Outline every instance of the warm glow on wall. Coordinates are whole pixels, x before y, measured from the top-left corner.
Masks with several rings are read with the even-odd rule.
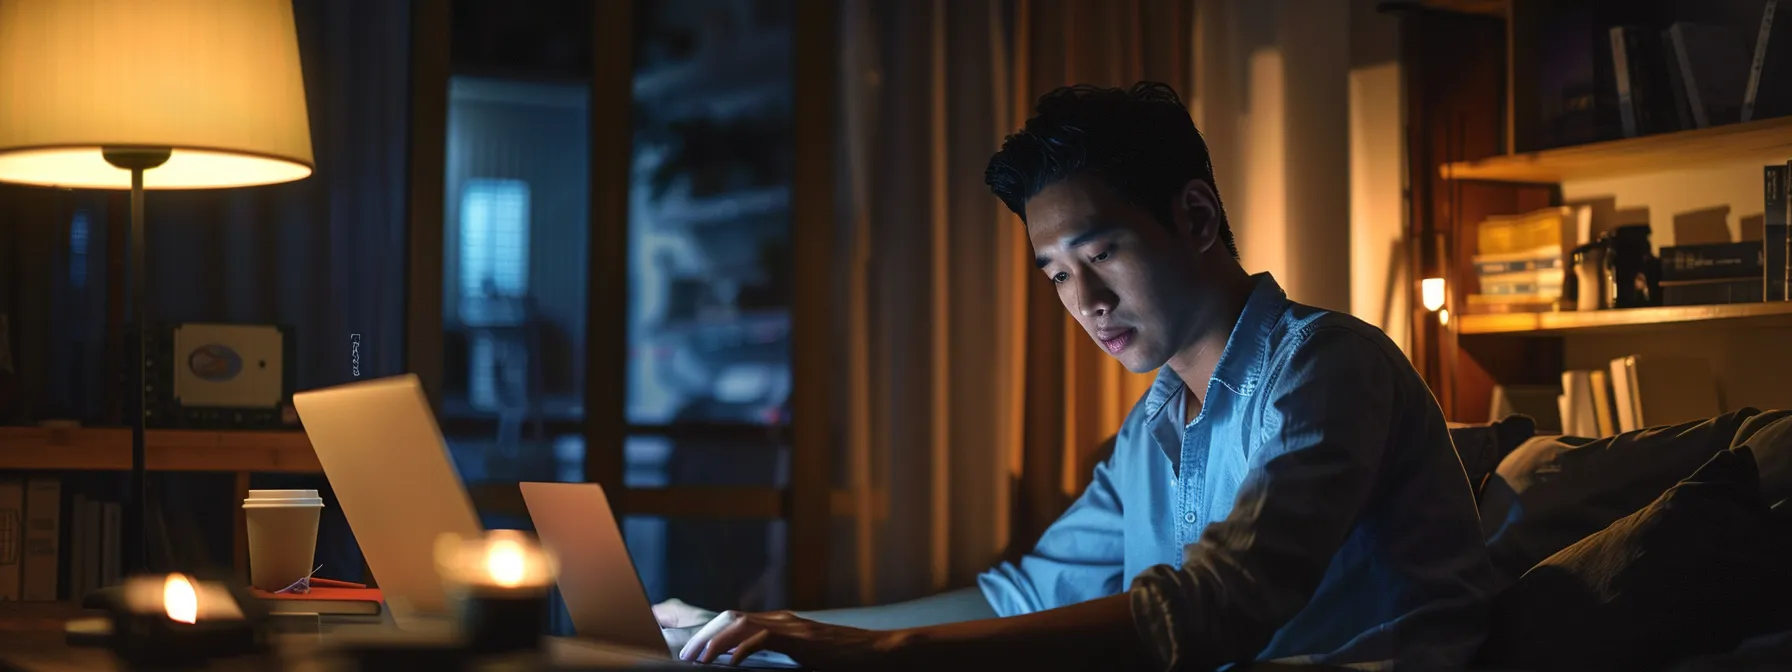
[[[1421,281],[1421,290],[1422,304],[1427,311],[1437,311],[1444,306],[1445,298],[1445,282],[1443,278],[1426,278]]]

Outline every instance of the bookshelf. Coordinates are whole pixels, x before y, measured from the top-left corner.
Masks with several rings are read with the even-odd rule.
[[[1752,160],[1764,164],[1784,162],[1792,153],[1792,116],[1769,119],[1545,150],[1446,163],[1438,168],[1444,179],[1536,183],[1548,183],[1617,177],[1684,169],[1704,165]]]
[[[240,431],[148,430],[145,437],[146,466],[150,471],[233,472],[235,496],[239,500],[247,495],[251,473],[322,473],[322,469],[304,431]],[[0,471],[129,471],[131,463],[131,430],[126,428],[70,428],[0,427]],[[247,576],[246,524],[240,508],[236,508],[232,542],[234,567],[239,575]]]
[[[1476,314],[1460,316],[1457,332],[1464,335],[1502,334],[1506,335],[1555,336],[1590,334],[1634,333],[1701,326],[1723,328],[1792,327],[1792,302],[1758,303],[1638,308],[1579,312],[1573,311],[1530,313]]]
[[[146,465],[152,471],[266,472],[279,473],[323,473],[305,433],[292,431],[228,431],[148,430],[145,437]],[[129,470],[131,463],[131,431],[123,428],[74,428],[0,427],[0,470]]]
[[[1570,203],[1593,207],[1593,234],[1624,224],[1649,223],[1656,254],[1665,245],[1759,239],[1763,217],[1760,167],[1792,160],[1792,115],[1552,147],[1556,132],[1536,114],[1544,87],[1545,61],[1578,53],[1559,44],[1563,32],[1621,24],[1664,27],[1676,21],[1710,21],[1745,27],[1759,23],[1761,7],[1747,2],[1716,5],[1665,0],[1609,4],[1577,20],[1544,0],[1508,0],[1500,13],[1456,3],[1419,1],[1427,10],[1402,13],[1402,65],[1405,71],[1406,167],[1411,179],[1406,278],[1413,333],[1409,354],[1454,422],[1487,421],[1496,385],[1559,385],[1564,370],[1598,370],[1618,356],[1701,355],[1712,365],[1722,407],[1792,408],[1792,390],[1780,382],[1792,376],[1792,356],[1778,355],[1792,338],[1792,303],[1754,303],[1532,313],[1465,314],[1466,296],[1479,290],[1472,258],[1480,223],[1493,216],[1518,214]],[[1421,307],[1417,278],[1446,278],[1448,323]],[[1607,127],[1586,137],[1622,135]]]

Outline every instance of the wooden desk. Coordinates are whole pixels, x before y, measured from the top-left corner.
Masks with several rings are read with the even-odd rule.
[[[69,603],[0,602],[0,670],[18,670],[24,672],[101,672],[126,669],[108,650],[67,645],[63,631],[64,623],[73,618],[104,615],[100,612],[85,611]],[[274,651],[267,655],[216,661],[204,670],[287,670],[298,672],[345,670],[355,669],[338,657],[329,655],[333,647],[350,642],[391,635],[395,631],[374,617],[328,617],[321,619],[319,634],[276,636]],[[533,660],[518,656],[494,663],[489,669],[518,670],[692,670],[691,666],[658,660],[593,642],[567,638],[546,638],[542,655]]]

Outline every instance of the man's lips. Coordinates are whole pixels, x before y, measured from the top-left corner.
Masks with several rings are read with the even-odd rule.
[[[1094,335],[1103,348],[1111,354],[1117,355],[1127,347],[1136,335],[1136,330],[1130,328],[1119,330],[1101,330]]]

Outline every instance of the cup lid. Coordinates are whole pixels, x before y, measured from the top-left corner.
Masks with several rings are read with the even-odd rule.
[[[243,508],[282,507],[322,507],[323,503],[316,490],[250,490],[248,496],[243,502]]]
[[[251,489],[248,493],[248,499],[280,499],[303,498],[319,498],[319,492],[314,489],[265,489],[261,490]]]

